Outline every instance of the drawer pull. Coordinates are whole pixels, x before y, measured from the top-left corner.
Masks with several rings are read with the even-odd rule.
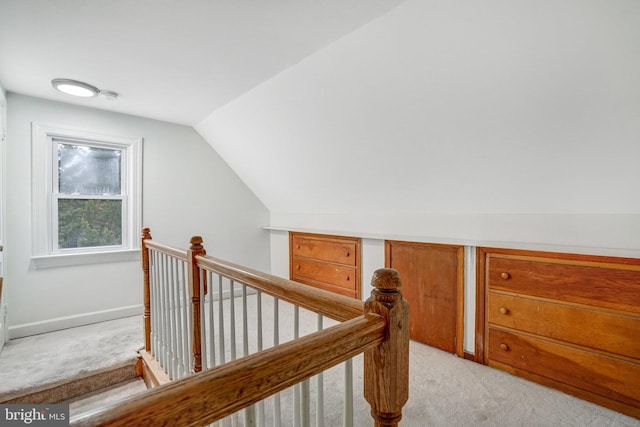
[[[500,344],[500,349],[504,351],[508,351],[509,350],[509,346],[507,344],[503,343]]]
[[[300,265],[296,265],[296,269],[299,270],[300,270]]]
[[[500,277],[505,280],[509,279],[511,277],[509,273],[505,272],[501,273]]]
[[[350,278],[348,275],[346,279],[348,282],[350,279]]]
[[[298,246],[295,248],[300,249],[300,245],[296,245]]]
[[[348,252],[346,252],[346,257],[349,257],[350,255],[350,253]]]
[[[509,310],[507,308],[503,307],[502,307],[499,309],[500,313],[505,315],[509,313]]]

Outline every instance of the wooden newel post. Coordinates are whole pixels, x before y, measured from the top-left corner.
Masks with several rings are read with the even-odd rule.
[[[397,426],[402,417],[402,408],[408,399],[409,379],[409,333],[408,302],[404,300],[400,291],[401,282],[398,272],[392,269],[379,269],[374,273],[371,284],[374,288],[369,299],[365,303],[365,314],[372,313],[382,316],[387,320],[387,328],[385,332],[385,341],[375,348],[368,350],[364,353],[364,394],[372,409],[371,413],[377,427],[393,427]]]
[[[193,236],[190,241],[191,245],[187,254],[188,264],[188,273],[189,287],[192,305],[192,326],[193,324],[192,349],[193,365],[192,372],[196,373],[202,371],[201,340],[201,303],[200,280],[200,270],[197,265],[196,256],[207,254],[203,246],[202,247],[203,239],[199,236]]]
[[[144,329],[145,351],[150,352],[151,350],[151,319],[150,317],[151,313],[150,300],[150,262],[149,251],[144,242],[152,239],[149,228],[143,228],[141,234],[141,259],[143,274],[143,298],[144,310],[143,319]]]

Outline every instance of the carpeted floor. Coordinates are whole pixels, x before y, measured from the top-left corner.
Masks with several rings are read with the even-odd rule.
[[[404,410],[406,426],[546,426],[550,427],[567,426],[583,427],[588,426],[640,426],[640,420],[632,418],[549,388],[542,386],[489,367],[456,357],[450,354],[412,341],[410,359],[410,399]]]
[[[638,420],[494,369],[471,362],[412,341],[410,359],[410,398],[405,408],[402,426],[511,426],[640,427]],[[39,388],[42,381],[60,382],[64,377],[87,376],[94,370],[106,370],[108,366],[125,365],[135,360],[135,353],[142,345],[141,318],[134,317],[10,341],[0,355],[0,396],[7,395],[21,388]],[[89,393],[82,398],[68,400],[73,411],[81,411],[97,403],[109,400],[125,399],[133,394],[145,391],[140,381],[129,380],[114,387],[108,387],[108,393]],[[356,426],[370,426],[369,408],[362,397],[362,357],[354,360],[354,409]],[[325,376],[328,421],[324,424],[330,426],[339,425],[341,408],[333,407],[329,397],[340,394],[339,387],[333,383],[333,373]],[[334,369],[340,377],[343,368],[338,367]]]

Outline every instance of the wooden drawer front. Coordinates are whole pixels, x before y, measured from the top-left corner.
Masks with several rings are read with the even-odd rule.
[[[488,298],[487,314],[489,324],[498,325],[579,345],[618,354],[629,357],[640,359],[640,318],[636,318],[584,309],[529,299],[494,293],[489,293]]]
[[[294,259],[293,272],[293,280],[304,279],[310,279],[319,282],[323,282],[346,289],[355,290],[356,288],[355,268],[333,264],[302,259]]]
[[[296,281],[312,286],[316,288],[332,292],[333,293],[353,298],[358,298],[357,292],[356,290],[348,289],[326,283],[314,281],[309,279],[300,278]]]
[[[325,240],[296,236],[292,238],[292,248],[294,256],[310,258],[348,265],[355,266],[357,261],[356,250],[356,243],[347,241],[340,241],[339,239]]]
[[[500,290],[533,296],[615,309],[640,313],[640,272],[629,269],[622,269],[564,264],[540,261],[521,260],[500,258],[492,255],[488,259],[488,271],[489,289]]]
[[[489,328],[489,365],[495,361],[588,391],[636,407],[640,407],[640,364],[628,362],[571,347],[491,328]]]

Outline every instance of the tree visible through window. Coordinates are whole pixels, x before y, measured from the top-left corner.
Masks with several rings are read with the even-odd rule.
[[[126,199],[123,168],[127,151],[120,148],[105,147],[94,144],[54,139],[54,147],[57,151],[58,168],[55,183],[56,187],[53,192],[54,206],[53,212],[57,217],[57,249],[111,246],[121,246],[123,242],[123,217]]]
[[[131,260],[138,256],[139,241],[137,234],[141,227],[142,161],[143,139],[82,129],[32,123],[32,260],[36,268],[43,268]]]

